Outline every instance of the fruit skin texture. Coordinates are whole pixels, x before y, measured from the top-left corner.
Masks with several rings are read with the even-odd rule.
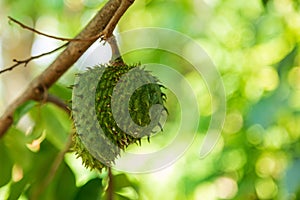
[[[161,85],[158,84],[158,79],[150,74],[150,72],[143,69],[137,65],[124,65],[119,66],[111,65],[104,65],[96,66],[77,76],[73,89],[72,104],[72,113],[76,128],[76,132],[73,136],[73,149],[79,157],[81,157],[84,165],[88,168],[94,169],[95,168],[100,170],[108,166],[109,167],[113,164],[115,159],[119,156],[121,150],[125,150],[128,145],[135,143],[140,144],[142,137],[147,136],[148,140],[153,130],[156,126],[160,126],[159,121],[163,112],[168,110],[164,107],[165,94],[161,92]]]

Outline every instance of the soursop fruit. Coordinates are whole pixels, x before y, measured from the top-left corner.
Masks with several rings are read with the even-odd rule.
[[[76,128],[76,132],[73,136],[73,149],[79,157],[81,157],[85,166],[92,169],[96,168],[100,170],[106,167],[110,167],[119,155],[121,150],[125,150],[128,145],[135,143],[140,144],[142,137],[150,137],[154,128],[161,125],[159,123],[162,114],[167,111],[164,105],[166,98],[165,94],[161,91],[162,85],[160,85],[158,79],[138,65],[127,65],[101,65],[91,68],[77,76],[73,89],[72,104],[72,113]]]

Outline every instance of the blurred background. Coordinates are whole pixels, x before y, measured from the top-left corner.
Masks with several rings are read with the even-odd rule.
[[[217,68],[223,80],[226,96],[226,118],[220,139],[212,152],[203,159],[199,159],[199,147],[209,126],[211,117],[215,110],[211,109],[212,100],[202,77],[187,63],[173,55],[157,50],[144,51],[131,54],[124,57],[127,63],[161,63],[176,69],[190,83],[197,98],[200,113],[197,134],[193,143],[183,156],[170,166],[154,173],[134,174],[113,170],[114,187],[116,199],[184,199],[193,200],[244,199],[300,199],[300,54],[299,50],[300,32],[300,0],[254,0],[248,1],[230,0],[137,0],[120,21],[117,30],[121,32],[135,28],[150,27],[168,28],[182,33],[190,37],[203,47]],[[107,172],[99,173],[85,169],[73,153],[67,153],[57,172],[49,183],[45,184],[45,178],[50,173],[50,168],[57,156],[64,148],[71,130],[72,123],[68,114],[51,104],[43,104],[28,102],[15,113],[16,123],[0,141],[0,199],[96,199],[100,199],[107,183]],[[11,16],[25,24],[51,35],[73,38],[106,2],[99,0],[0,0],[0,69],[11,66],[14,59],[22,59],[52,50],[64,43],[37,35],[9,22],[7,16]],[[58,52],[29,63],[26,68],[20,67],[0,75],[0,112],[21,93],[28,83],[49,65],[59,53]],[[170,113],[163,133],[151,139],[151,146],[144,140],[141,147],[132,147],[132,151],[151,151],[162,148],[175,137],[181,114],[179,102],[171,91],[165,90],[168,96],[167,107]],[[83,61],[78,61],[49,91],[66,102],[71,99],[71,90],[66,88],[74,82],[74,75],[82,66]],[[110,48],[102,45],[97,63],[106,63],[110,57]]]

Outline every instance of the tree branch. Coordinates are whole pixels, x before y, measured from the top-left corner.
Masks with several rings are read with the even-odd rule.
[[[0,119],[0,137],[2,137],[8,129],[13,123],[13,114],[18,106],[19,106],[24,102],[28,100],[34,100],[39,101],[43,99],[43,95],[46,89],[50,87],[72,66],[79,58],[93,43],[96,39],[93,40],[89,40],[85,42],[74,41],[70,41],[67,47],[54,61],[49,67],[31,82],[27,88],[12,104],[8,106],[6,110]],[[97,35],[104,30],[110,21],[114,16],[121,4],[122,0],[109,0],[105,5],[96,15],[83,30],[75,39],[85,40]]]
[[[115,28],[120,19],[129,7],[133,4],[135,0],[121,0],[121,3],[118,9],[115,13],[114,15],[105,28],[102,32],[102,38],[105,40],[112,36],[113,31]]]

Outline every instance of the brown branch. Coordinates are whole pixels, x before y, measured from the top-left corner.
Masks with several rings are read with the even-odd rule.
[[[65,41],[78,41],[82,42],[85,41],[89,41],[97,39],[103,34],[100,33],[98,34],[89,38],[79,39],[81,38],[67,38],[55,36],[44,33],[35,29],[24,24],[13,18],[9,16],[8,15],[9,20],[17,24],[21,27],[37,34],[42,35],[46,37],[58,40]]]
[[[115,13],[114,15],[105,28],[102,32],[102,38],[105,40],[112,36],[113,31],[115,28],[120,19],[129,7],[133,4],[135,0],[121,0],[121,3],[118,9]]]
[[[72,66],[79,58],[93,43],[96,39],[92,40],[87,40],[86,42],[82,42],[70,41],[67,47],[54,61],[49,67],[31,82],[27,88],[12,104],[8,106],[6,110],[0,119],[0,137],[2,137],[8,129],[13,123],[13,114],[18,106],[19,106],[24,102],[28,100],[35,100],[39,101],[43,99],[43,95],[46,89],[50,87]],[[108,25],[110,21],[114,16],[121,4],[124,0],[109,0],[105,5],[96,15],[83,30],[75,39],[81,39],[79,40],[88,39],[94,37],[104,30],[104,28]]]
[[[44,56],[49,55],[67,46],[69,44],[67,43],[51,51],[37,55],[38,56],[33,56],[24,60],[18,60],[14,59],[15,64],[9,67],[2,70],[0,70],[0,74],[6,72],[6,71],[10,71],[19,66],[20,65],[24,64],[24,67],[26,67],[28,63],[32,61],[33,60],[40,58]]]

